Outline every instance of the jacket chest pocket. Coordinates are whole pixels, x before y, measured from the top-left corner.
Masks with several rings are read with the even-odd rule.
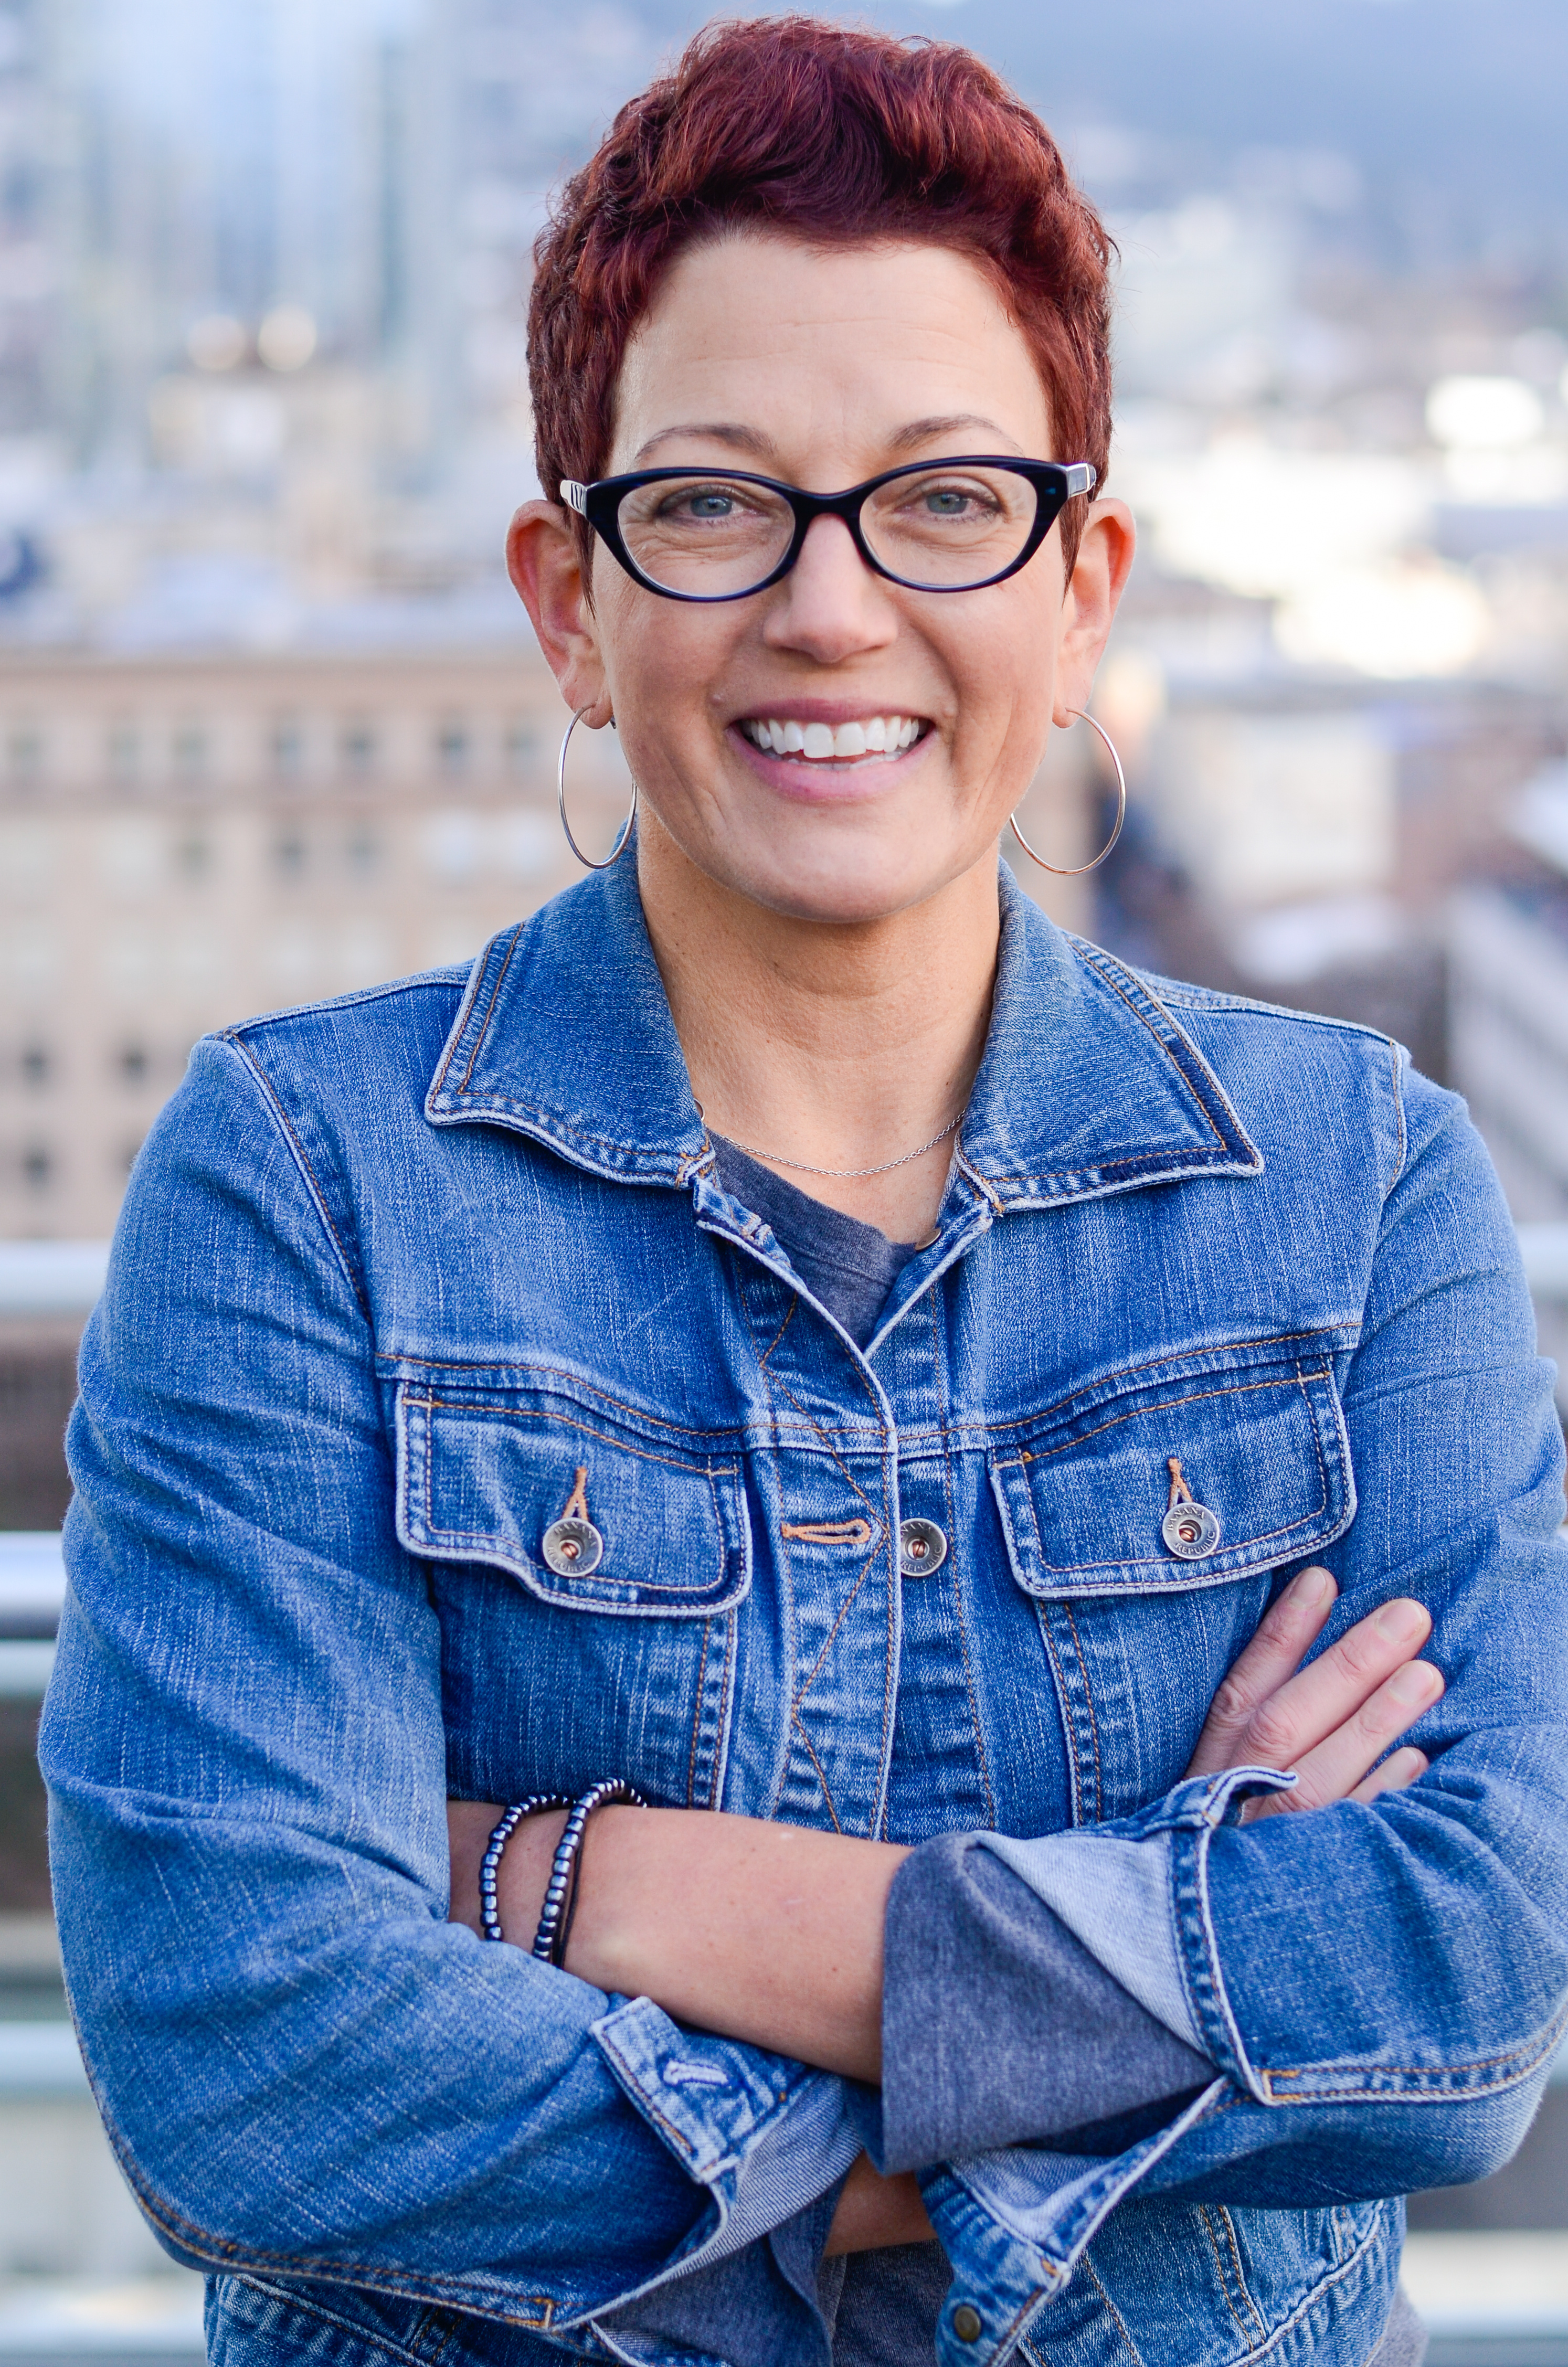
[[[1267,1345],[1229,1351],[1121,1378],[1017,1430],[1014,1445],[993,1451],[992,1478],[1017,1582],[1036,1599],[1190,1591],[1309,1557],[1347,1528],[1357,1508],[1349,1450],[1329,1356],[1281,1356]]]
[[[1117,1376],[992,1444],[991,1478],[1015,1582],[1036,1604],[1073,1766],[1075,1814],[1085,1823],[1133,1812],[1179,1781],[1217,1687],[1262,1615],[1275,1570],[1318,1556],[1348,1528],[1356,1512],[1355,1478],[1330,1354],[1351,1341],[1334,1333],[1287,1343],[1250,1342]]]
[[[551,1390],[514,1390],[494,1397],[403,1387],[397,1403],[400,1540],[415,1553],[478,1559],[507,1571],[543,1602],[621,1615],[705,1616],[737,1604],[750,1583],[749,1539],[739,1454],[695,1450],[685,1434],[652,1435],[627,1415]]]
[[[395,1402],[398,1536],[407,1549],[432,1561],[431,1591],[442,1624],[450,1786],[456,1795],[513,1798],[528,1790],[577,1790],[607,1774],[626,1776],[656,1801],[716,1806],[733,1682],[737,1609],[751,1584],[751,1554],[742,1455],[733,1434],[677,1432],[637,1410],[562,1383],[512,1384],[401,1384]]]

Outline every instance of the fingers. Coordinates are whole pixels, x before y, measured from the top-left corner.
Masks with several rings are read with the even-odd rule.
[[[1314,1566],[1301,1572],[1272,1606],[1218,1690],[1187,1773],[1190,1776],[1202,1775],[1241,1763],[1258,1763],[1258,1754],[1247,1747],[1248,1731],[1258,1710],[1294,1673],[1328,1618],[1338,1591],[1329,1571]]]
[[[1430,1762],[1426,1754],[1413,1746],[1405,1746],[1390,1756],[1346,1795],[1354,1800],[1367,1804],[1382,1793],[1407,1788],[1427,1772]]]
[[[1248,1804],[1243,1821],[1275,1813],[1312,1810],[1348,1796],[1366,1802],[1387,1791],[1404,1788],[1425,1772],[1428,1762],[1422,1751],[1409,1745],[1382,1761],[1396,1737],[1439,1700],[1445,1689],[1441,1673],[1429,1663],[1417,1660],[1403,1666],[1327,1738],[1295,1762],[1298,1784],[1290,1794],[1272,1795]]]
[[[1431,1634],[1431,1616],[1422,1603],[1401,1597],[1360,1620],[1324,1654],[1280,1685],[1254,1713],[1244,1738],[1248,1754],[1258,1763],[1281,1768],[1301,1768],[1308,1756],[1346,1730],[1346,1750],[1340,1757],[1353,1756],[1362,1746],[1364,1729],[1355,1724],[1385,1686],[1390,1689],[1374,1718],[1386,1724],[1381,1739],[1349,1780],[1356,1783],[1392,1739],[1442,1692],[1441,1682],[1430,1689],[1431,1670],[1401,1689],[1397,1683]],[[1386,1719],[1403,1704],[1405,1712],[1387,1727]]]

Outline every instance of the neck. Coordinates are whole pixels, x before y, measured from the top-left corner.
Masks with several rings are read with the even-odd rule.
[[[925,1240],[934,1230],[956,1137],[884,1174],[849,1177],[803,1172],[803,1169],[880,1169],[926,1142],[963,1109],[983,1049],[995,974],[1000,925],[996,863],[993,854],[917,907],[870,923],[826,923],[770,912],[699,870],[650,814],[639,832],[639,881],[647,923],[697,1097],[710,1130],[747,1146],[778,1173],[818,1199],[904,1240]]]

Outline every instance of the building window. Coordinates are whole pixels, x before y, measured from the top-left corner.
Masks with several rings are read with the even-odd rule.
[[[274,777],[280,781],[290,782],[300,778],[304,769],[305,742],[303,728],[296,718],[279,718],[274,721],[271,730],[269,747],[271,768]]]
[[[376,735],[368,722],[357,721],[345,726],[340,738],[340,759],[343,771],[349,778],[361,779],[369,777],[375,771],[377,753]]]
[[[345,851],[347,868],[355,878],[370,878],[380,869],[384,850],[380,835],[369,829],[361,829],[351,833],[347,843]]]
[[[515,777],[528,778],[537,768],[540,753],[540,737],[532,720],[518,719],[510,723],[506,730],[505,745],[508,770]]]
[[[213,851],[210,841],[200,835],[189,834],[177,841],[175,849],[175,862],[179,874],[189,881],[198,882],[205,878],[212,867]]]
[[[107,764],[110,779],[121,787],[134,786],[140,776],[142,758],[141,734],[133,725],[122,723],[111,727],[107,742]]]
[[[460,777],[467,770],[471,751],[470,736],[466,725],[457,719],[447,719],[438,726],[436,741],[436,751],[438,769],[446,778]]]
[[[177,780],[187,784],[199,782],[206,777],[210,754],[209,740],[205,728],[196,722],[178,726],[175,732],[172,743],[173,770]]]
[[[53,1063],[49,1051],[39,1043],[26,1045],[21,1053],[18,1065],[25,1083],[33,1090],[41,1090],[48,1085],[52,1072]]]
[[[34,726],[19,725],[12,728],[8,735],[6,753],[8,776],[13,786],[25,788],[33,785],[40,778],[43,771],[44,750],[42,735]]]
[[[115,1065],[121,1081],[133,1090],[143,1086],[148,1080],[151,1065],[148,1051],[142,1044],[131,1042],[122,1046],[116,1057]]]
[[[32,1145],[23,1151],[20,1162],[22,1178],[25,1185],[31,1192],[40,1194],[48,1190],[54,1173],[54,1162],[49,1150],[40,1145]]]
[[[301,836],[296,832],[287,832],[276,839],[272,850],[273,867],[279,878],[295,882],[302,877],[307,865],[307,848]]]

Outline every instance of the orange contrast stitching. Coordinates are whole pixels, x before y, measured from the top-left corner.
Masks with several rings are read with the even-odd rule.
[[[873,1534],[869,1523],[863,1519],[858,1518],[845,1522],[808,1523],[781,1523],[779,1535],[786,1539],[823,1545],[845,1544],[858,1547],[869,1544]]]

